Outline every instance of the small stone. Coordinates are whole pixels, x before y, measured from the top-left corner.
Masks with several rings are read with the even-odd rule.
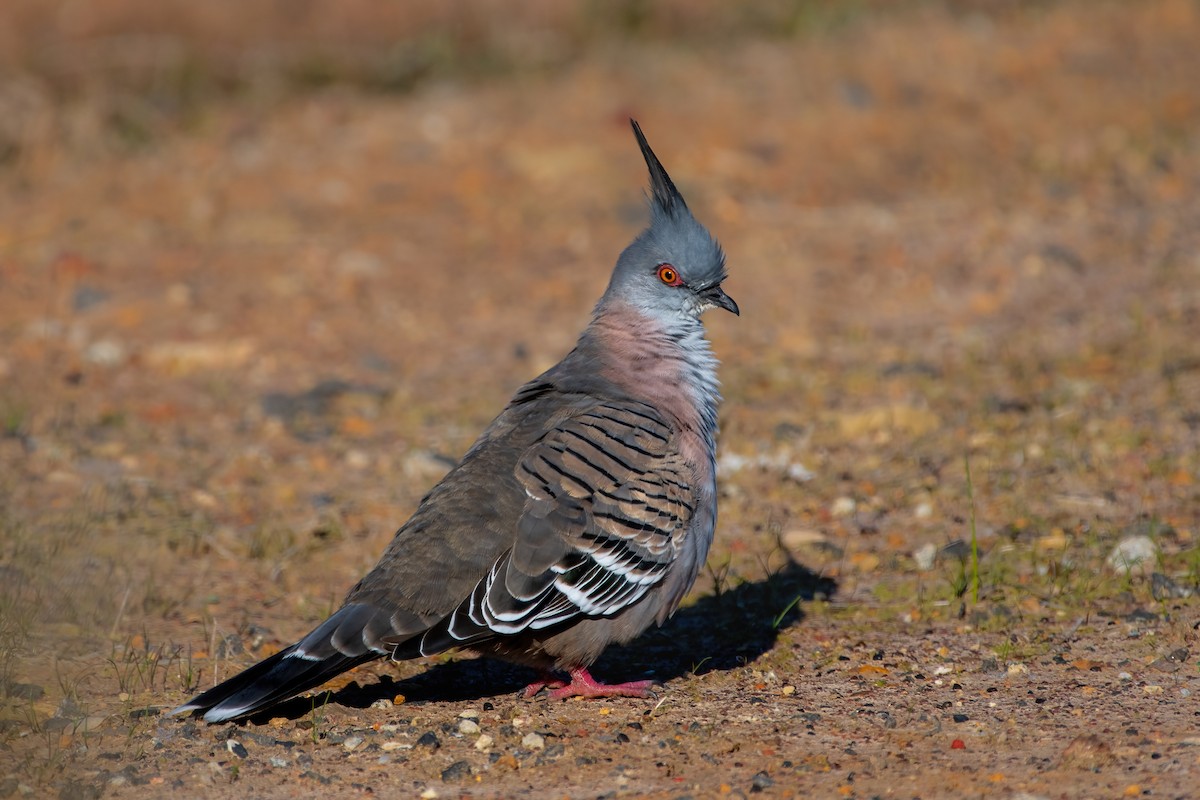
[[[934,565],[938,551],[938,546],[932,542],[928,542],[915,550],[913,553],[913,558],[916,563],[917,568],[922,571],[929,571]]]
[[[470,709],[459,712],[458,718],[463,719],[477,720],[480,718],[480,714],[477,710]]]
[[[1017,662],[1018,663],[1012,663],[1008,665],[1006,671],[1009,676],[1028,674],[1029,670],[1025,664]]]
[[[437,791],[431,787],[425,789],[419,796],[424,800],[433,800],[439,796]]]
[[[786,478],[796,483],[801,483],[813,480],[817,475],[800,463],[797,462],[787,465],[785,473]]]
[[[857,506],[856,501],[852,498],[844,496],[835,499],[830,508],[831,515],[835,517],[842,517],[852,515],[856,510]]]
[[[88,345],[84,353],[84,359],[91,363],[102,366],[113,366],[122,362],[126,355],[126,349],[121,343],[113,339],[105,338]]]
[[[494,744],[494,738],[486,733],[479,736],[474,745],[475,749],[484,752],[490,749]]]
[[[358,449],[350,449],[345,453],[344,460],[347,467],[356,470],[363,470],[370,466],[371,460],[369,454],[362,450]]]
[[[110,293],[102,289],[90,285],[84,284],[75,289],[72,298],[72,307],[74,311],[81,312],[102,304],[110,298]]]
[[[544,749],[545,745],[545,739],[542,735],[535,732],[530,732],[523,737],[522,742],[522,746],[534,750]]]
[[[441,772],[441,779],[445,782],[453,781],[468,777],[473,773],[469,761],[461,760],[453,763]]]
[[[968,543],[961,539],[954,539],[943,546],[939,551],[939,555],[947,559],[964,561],[971,555],[971,549]]]
[[[1126,682],[1130,681],[1134,678],[1131,673],[1124,671],[1118,673],[1117,677],[1119,681]]]
[[[1106,562],[1110,569],[1121,572],[1127,572],[1131,571],[1144,572],[1149,571],[1156,562],[1159,551],[1157,544],[1147,535],[1132,535],[1124,538],[1116,545],[1107,558]]]
[[[1160,601],[1171,599],[1183,599],[1189,597],[1193,594],[1193,589],[1179,584],[1162,573],[1154,572],[1151,577],[1151,592],[1154,599]]]
[[[393,702],[382,698],[371,703],[370,708],[381,710],[390,710],[393,706]]]
[[[1189,648],[1183,647],[1175,650],[1153,661],[1149,666],[1153,670],[1171,673],[1178,672],[1186,663],[1190,654]]]
[[[428,747],[432,749],[438,749],[441,745],[440,741],[433,731],[427,731],[418,738],[416,745],[419,746]]]
[[[793,695],[796,691],[796,686],[788,684],[782,687],[781,692],[784,696],[788,696]]]
[[[927,502],[920,502],[914,509],[914,516],[919,519],[927,519],[931,517],[933,513],[933,507],[931,503]]]
[[[248,751],[241,743],[232,739],[226,740],[226,749],[232,754],[239,758],[243,759],[248,757]]]
[[[348,751],[353,751],[359,747],[363,743],[364,739],[363,736],[353,735],[348,737],[343,741],[342,746]]]
[[[290,766],[290,762],[288,759],[278,756],[269,756],[268,762],[272,766],[278,768],[286,768]]]
[[[965,714],[958,713],[953,715],[952,718],[955,723],[964,723],[969,720],[969,716]]]
[[[751,792],[760,792],[773,786],[774,781],[766,770],[757,773],[752,777]]]
[[[458,725],[458,731],[464,735],[472,735],[480,733],[480,727],[478,723],[471,719],[461,719]]]
[[[1061,756],[1062,766],[1092,771],[1096,771],[1115,762],[1115,757],[1110,746],[1100,736],[1093,734],[1086,734],[1077,737],[1066,747]]]
[[[44,694],[44,688],[40,685],[29,683],[12,683],[4,687],[4,691],[7,696],[20,700],[35,701],[40,700]]]

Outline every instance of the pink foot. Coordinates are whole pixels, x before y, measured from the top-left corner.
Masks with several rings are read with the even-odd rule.
[[[537,695],[543,689],[548,689],[552,690],[567,686],[566,682],[558,678],[549,672],[541,672],[540,679],[530,684],[523,690],[522,695],[523,699],[530,699]]]
[[[586,668],[581,667],[570,670],[571,679],[570,683],[555,678],[549,674],[543,675],[543,679],[528,686],[523,693],[525,698],[531,698],[544,688],[549,689],[548,698],[552,700],[560,700],[575,696],[587,698],[616,697],[625,697],[646,698],[654,696],[652,689],[656,684],[651,680],[636,681],[619,684],[604,684],[594,679]]]

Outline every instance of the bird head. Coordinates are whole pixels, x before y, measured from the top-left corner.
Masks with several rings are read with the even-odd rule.
[[[722,308],[736,315],[740,313],[737,304],[723,290],[721,284],[726,279],[725,257],[720,245],[692,215],[683,198],[649,145],[637,121],[631,120],[632,128],[650,173],[650,225],[621,253],[602,303],[617,301],[627,303],[656,318],[684,317],[694,319],[708,309]]]

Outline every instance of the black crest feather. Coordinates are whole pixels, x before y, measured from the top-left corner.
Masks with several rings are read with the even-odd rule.
[[[636,120],[630,119],[632,128],[649,170],[653,200],[660,209],[668,214],[673,214],[678,210],[687,210],[686,202],[676,188],[670,177],[653,151]]]

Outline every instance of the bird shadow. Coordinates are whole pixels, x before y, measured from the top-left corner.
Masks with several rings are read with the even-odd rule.
[[[662,628],[653,628],[628,645],[609,648],[591,670],[600,680],[615,683],[649,678],[662,683],[681,677],[731,669],[750,663],[774,647],[780,632],[804,619],[801,603],[820,596],[831,597],[838,587],[835,580],[817,574],[790,558],[785,567],[761,580],[745,582],[700,598],[677,612]],[[355,681],[325,697],[303,697],[290,700],[250,719],[256,723],[280,716],[295,719],[311,713],[316,705],[330,702],[353,708],[365,708],[403,694],[406,704],[479,700],[500,697],[520,691],[536,677],[530,669],[487,658],[462,658],[434,664],[416,675],[398,680],[386,675],[363,687]]]

